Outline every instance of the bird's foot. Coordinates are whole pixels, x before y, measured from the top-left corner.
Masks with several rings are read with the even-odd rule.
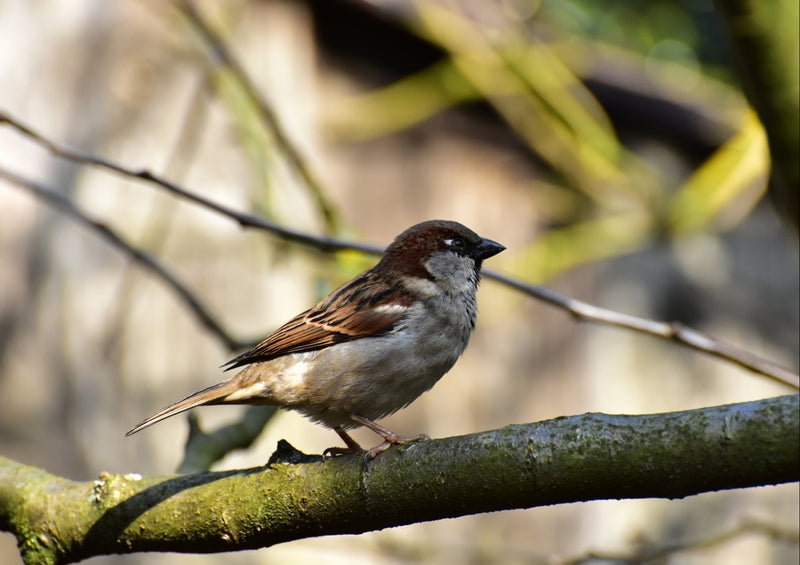
[[[356,415],[350,417],[355,421],[371,430],[383,438],[384,442],[368,450],[365,456],[365,460],[370,460],[375,458],[379,454],[393,446],[421,440],[426,440],[431,439],[425,434],[409,437],[403,437],[398,435],[384,427],[366,418]]]
[[[429,436],[425,434],[420,434],[416,436],[408,437],[403,437],[392,434],[393,438],[384,438],[384,441],[380,444],[368,450],[365,455],[365,459],[368,460],[374,459],[377,455],[395,445],[399,445],[422,440],[430,440]]]
[[[323,453],[323,461],[330,457],[335,457],[343,455],[348,455],[365,451],[365,460],[368,461],[374,459],[379,454],[395,445],[399,445],[417,441],[431,439],[428,435],[424,434],[408,437],[399,436],[390,430],[366,418],[356,415],[350,417],[359,424],[371,430],[385,440],[380,444],[366,451],[341,427],[337,426],[333,428],[340,437],[345,443],[347,447],[331,447],[326,449]]]

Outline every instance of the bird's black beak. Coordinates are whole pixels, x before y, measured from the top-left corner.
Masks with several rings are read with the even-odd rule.
[[[497,254],[504,250],[504,246],[494,241],[484,238],[480,242],[476,247],[473,254],[474,259],[481,261]]]

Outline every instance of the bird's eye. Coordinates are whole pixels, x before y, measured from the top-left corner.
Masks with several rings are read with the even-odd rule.
[[[466,244],[464,240],[460,237],[456,237],[445,241],[448,245],[457,249],[462,249],[464,248]]]

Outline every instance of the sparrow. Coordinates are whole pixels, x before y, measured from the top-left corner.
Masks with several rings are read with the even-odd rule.
[[[480,281],[482,261],[499,253],[506,247],[476,233],[456,221],[433,220],[414,225],[396,237],[377,264],[334,291],[315,306],[297,315],[252,349],[222,365],[227,370],[243,367],[234,377],[197,392],[157,412],[126,433],[127,437],[168,417],[202,405],[241,404],[272,405],[299,412],[314,421],[335,430],[347,447],[327,449],[323,455],[340,455],[364,450],[346,431],[362,425],[380,436],[384,441],[366,452],[368,460],[394,445],[422,439],[428,436],[402,437],[374,422],[403,408],[433,386],[453,366],[466,347],[477,322],[476,292]]]

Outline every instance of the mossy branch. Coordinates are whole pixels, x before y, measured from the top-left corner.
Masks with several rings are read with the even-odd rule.
[[[346,456],[322,462],[317,456],[304,456],[284,443],[267,466],[242,470],[142,478],[136,475],[103,474],[94,482],[74,482],[0,457],[0,530],[15,533],[25,563],[63,564],[102,554],[160,551],[203,553],[258,548],[305,537],[359,533],[400,525],[482,512],[609,498],[682,497],[708,491],[789,482],[800,479],[800,395],[790,395],[771,399],[664,414],[626,416],[591,413],[469,435],[414,443],[390,450],[368,463],[362,456]]]

